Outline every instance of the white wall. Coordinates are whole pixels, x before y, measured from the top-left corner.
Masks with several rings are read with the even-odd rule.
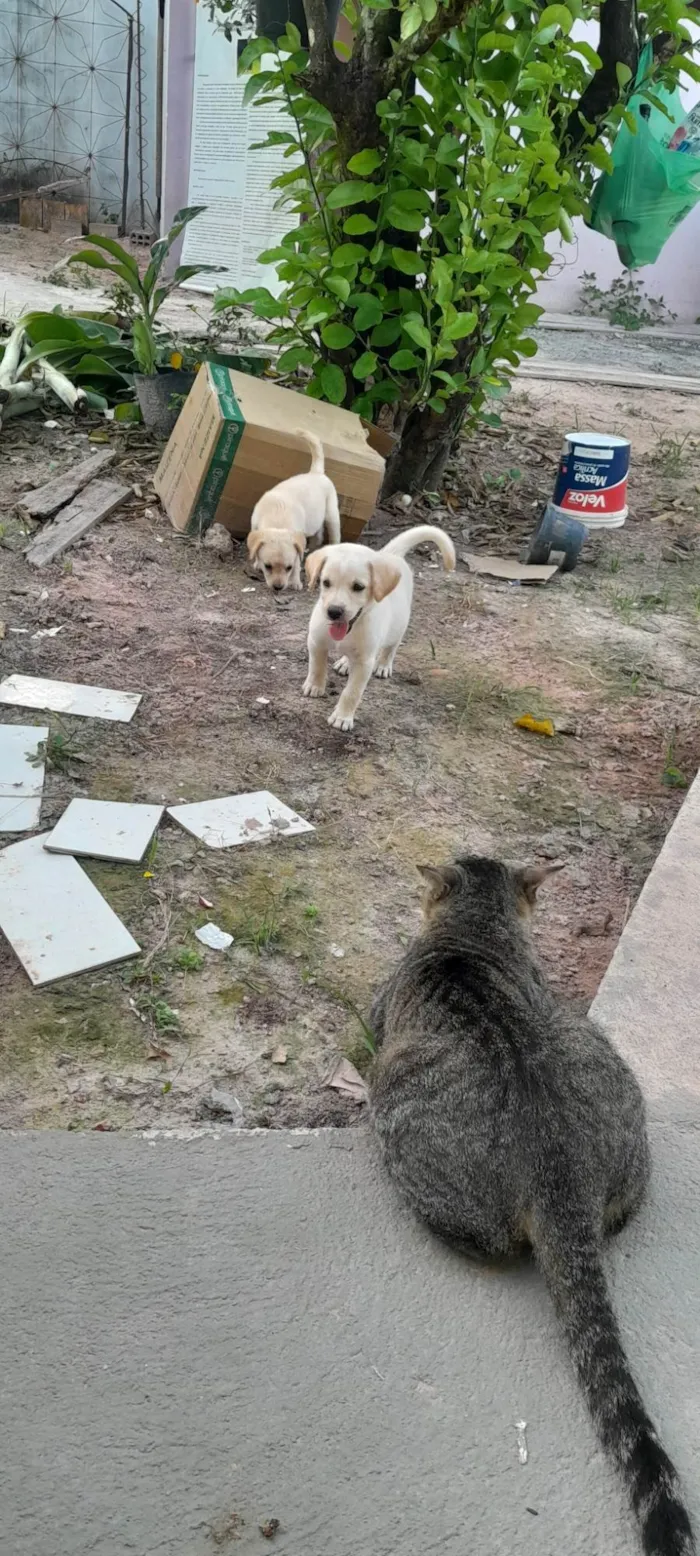
[[[575,242],[567,245],[554,233],[550,241],[555,261],[548,275],[538,287],[536,298],[540,305],[553,312],[568,313],[578,310],[580,303],[580,277],[582,272],[594,272],[599,286],[605,290],[623,271],[614,242],[586,228],[581,218],[574,222]],[[655,264],[634,271],[635,278],[641,279],[646,294],[655,297],[662,296],[668,308],[677,315],[679,323],[695,323],[700,315],[700,202],[668,240]],[[680,91],[686,108],[693,106],[700,96],[699,86],[684,78],[688,85]],[[595,48],[597,43],[597,27],[589,25],[575,28],[575,35],[585,37]]]

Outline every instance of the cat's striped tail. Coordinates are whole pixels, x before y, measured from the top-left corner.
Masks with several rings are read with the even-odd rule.
[[[675,1468],[662,1446],[633,1379],[607,1289],[598,1237],[576,1219],[571,1203],[556,1205],[559,1195],[543,1195],[545,1203],[535,1209],[531,1231],[533,1248],[563,1323],[573,1362],[601,1443],[618,1468],[626,1484],[640,1528],[645,1556],[696,1556],[696,1544]]]

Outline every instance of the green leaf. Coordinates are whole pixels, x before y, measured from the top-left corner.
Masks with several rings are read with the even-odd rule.
[[[137,297],[141,298],[140,280],[136,281],[131,270],[113,260],[107,258],[94,250],[82,250],[72,255],[69,260],[69,264],[82,264],[94,269],[108,270],[120,277]]]
[[[343,302],[347,302],[350,292],[350,281],[345,277],[330,274],[325,276],[323,282],[325,287]]]
[[[459,161],[464,153],[464,147],[454,135],[446,134],[441,137],[435,153],[437,164],[453,164]]]
[[[280,354],[276,365],[278,372],[285,373],[295,371],[298,366],[311,366],[316,359],[316,355],[312,348],[301,345],[293,345]]]
[[[399,340],[402,331],[401,320],[392,318],[383,320],[371,333],[370,342],[372,346],[383,347],[393,344]]]
[[[427,402],[429,407],[438,414],[443,414],[445,410],[445,403],[437,397],[433,397]]]
[[[332,253],[332,263],[334,267],[341,268],[366,261],[368,256],[366,248],[358,244],[348,243],[339,245]]]
[[[371,398],[366,394],[361,394],[352,403],[351,408],[353,412],[361,417],[366,421],[371,422],[374,408]],[[365,0],[366,5],[369,0]]]
[[[431,208],[431,199],[427,192],[421,189],[392,189],[390,195],[391,204],[398,209],[405,210],[417,210],[427,214]]]
[[[426,216],[419,211],[404,209],[389,202],[384,212],[386,224],[400,231],[420,233],[426,222]]]
[[[621,62],[617,62],[615,66],[617,81],[621,91],[625,88],[632,78],[633,73],[629,66]]]
[[[377,366],[377,357],[375,353],[371,351],[366,351],[357,359],[352,368],[352,373],[355,378],[359,380],[364,380],[368,377],[373,374]]]
[[[336,322],[326,325],[321,332],[321,337],[325,345],[332,350],[341,350],[350,345],[355,338],[355,333],[349,326]]]
[[[142,415],[140,407],[137,403],[132,401],[117,404],[114,409],[114,420],[123,423],[140,423],[142,420]]]
[[[334,186],[329,192],[326,199],[326,204],[329,209],[342,209],[363,202],[369,203],[377,200],[381,191],[381,186],[364,181],[348,181]]]
[[[132,337],[135,357],[141,373],[150,376],[155,372],[155,346],[152,333],[143,319],[135,318],[132,323]]]
[[[238,60],[238,75],[244,74],[249,72],[252,65],[266,54],[271,55],[275,53],[274,44],[266,38],[258,37],[250,40],[243,50]]]
[[[538,347],[536,342],[529,338],[525,337],[517,343],[517,350],[520,356],[529,357],[534,357],[537,353]]]
[[[286,38],[291,45],[293,51],[296,52],[301,49],[301,38],[299,30],[291,21],[288,21],[286,26],[285,33]]]
[[[290,247],[279,245],[278,246],[265,250],[256,257],[259,264],[268,265],[288,260],[295,257],[295,250]]]
[[[246,107],[272,83],[278,84],[278,77],[276,72],[262,72],[249,77],[244,90],[242,106]]]
[[[452,341],[460,340],[472,334],[477,324],[477,312],[469,311],[470,312],[458,313],[446,326],[442,333],[445,339]]]
[[[139,277],[138,265],[131,255],[114,239],[98,234],[88,233],[87,241],[108,253],[129,271],[138,283]],[[158,247],[157,243],[154,247]]]
[[[337,312],[336,305],[329,299],[319,297],[310,304],[305,313],[304,320],[306,327],[311,327],[324,323]]]
[[[343,224],[343,229],[344,233],[350,236],[361,235],[375,230],[377,224],[375,220],[364,214],[359,213],[351,216],[346,219]]]
[[[420,360],[411,350],[404,348],[394,353],[389,360],[390,367],[398,371],[405,371],[414,368],[420,367]]]
[[[589,43],[584,40],[572,40],[569,45],[569,50],[578,53],[591,67],[595,71],[602,69],[602,60],[600,56],[592,47]]]
[[[324,397],[332,404],[339,405],[343,402],[346,392],[346,380],[345,375],[338,365],[327,363],[320,369],[319,378]]]
[[[570,33],[573,23],[573,16],[565,4],[553,4],[545,7],[539,17],[536,32],[540,34],[551,26],[558,28],[566,35]]]
[[[347,165],[349,171],[358,175],[363,178],[375,171],[381,166],[384,159],[381,153],[374,149],[368,149],[360,152],[351,157]]]
[[[427,353],[431,351],[432,345],[430,333],[420,316],[416,314],[408,314],[403,317],[403,330],[415,343]]]
[[[393,247],[391,251],[392,262],[395,268],[403,274],[409,276],[417,276],[425,271],[425,260],[419,255],[414,252]]]
[[[412,2],[402,14],[400,34],[402,40],[406,40],[412,37],[419,29],[423,23],[423,14],[420,4]]]
[[[356,330],[363,331],[380,324],[383,317],[383,312],[380,300],[369,294],[359,305],[353,319],[353,323]]]

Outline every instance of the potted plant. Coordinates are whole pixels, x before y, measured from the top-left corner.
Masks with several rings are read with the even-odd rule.
[[[156,319],[164,301],[178,285],[197,274],[219,272],[222,266],[202,264],[177,266],[169,280],[160,281],[162,269],[175,243],[187,224],[207,208],[200,206],[178,210],[166,236],[153,243],[146,272],[141,276],[135,259],[114,239],[97,234],[88,234],[88,241],[95,247],[83,249],[71,257],[71,262],[114,273],[132,295],[134,303],[131,333],[134,358],[140,371],[133,375],[137,396],[145,424],[161,436],[168,437],[173,429],[183,402],[194,380],[194,374],[171,366],[172,347],[167,339],[156,332]]]

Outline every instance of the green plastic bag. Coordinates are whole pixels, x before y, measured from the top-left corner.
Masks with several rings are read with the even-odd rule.
[[[612,149],[613,173],[603,173],[594,190],[588,226],[615,241],[621,263],[629,270],[654,262],[672,233],[700,199],[700,158],[686,152],[668,150],[668,141],[687,116],[678,91],[671,93],[655,85],[652,92],[666,108],[670,118],[638,94],[631,96],[628,107],[638,125],[635,135],[622,123]],[[641,83],[652,64],[652,47],[647,43],[641,57],[636,84]]]

